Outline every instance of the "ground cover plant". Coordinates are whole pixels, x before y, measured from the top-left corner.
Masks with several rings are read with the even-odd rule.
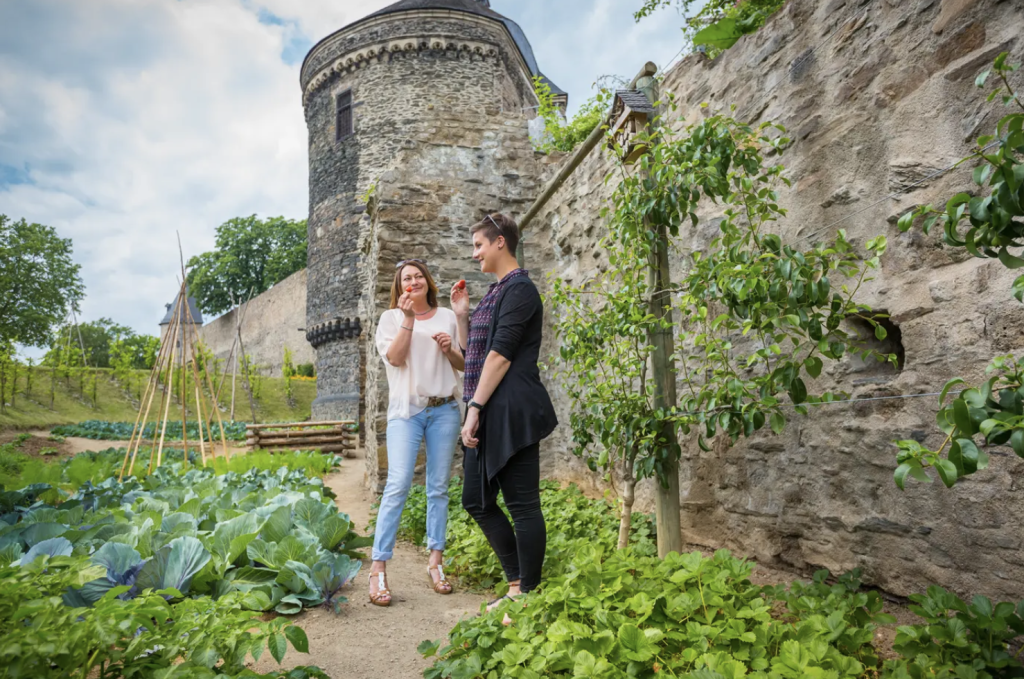
[[[129,598],[147,588],[162,589],[171,585],[182,594],[222,596],[233,591],[247,593],[246,606],[291,615],[309,606],[326,605],[336,608],[345,600],[338,592],[359,571],[358,550],[368,542],[356,535],[347,516],[336,509],[331,491],[299,465],[312,459],[308,453],[291,456],[297,468],[291,470],[284,462],[274,470],[259,469],[262,458],[257,456],[247,471],[218,474],[215,469],[193,467],[185,471],[181,462],[164,465],[145,478],[130,477],[120,484],[112,476],[97,484],[87,480],[70,496],[52,485],[38,484],[0,492],[0,563],[30,563],[38,554],[88,556],[108,573],[68,595],[75,604],[93,604],[114,587],[129,586],[121,595]],[[97,458],[117,459],[116,451],[108,451]]]
[[[543,574],[545,578],[561,574],[575,552],[586,544],[595,544],[611,548],[616,546],[619,520],[613,504],[605,500],[591,501],[574,485],[563,488],[555,482],[541,481],[541,501],[547,527],[547,546]],[[460,586],[475,589],[494,589],[503,593],[507,588],[499,561],[477,525],[461,505],[462,479],[452,479],[449,489],[449,511],[446,556],[447,562],[446,573],[456,578]],[[399,524],[399,537],[420,546],[426,546],[426,491],[424,486],[413,485]],[[657,553],[654,527],[650,516],[638,513],[633,516],[632,547],[635,553],[649,556]],[[499,505],[505,510],[504,502],[499,498]]]
[[[878,626],[894,624],[877,591],[862,591],[857,570],[834,581],[826,570],[817,573],[812,582],[762,587],[749,581],[754,565],[721,550],[713,555],[671,553],[663,560],[581,542],[556,575],[547,577],[541,588],[517,602],[506,602],[491,613],[459,622],[444,641],[424,641],[419,648],[424,657],[437,659],[424,673],[426,679],[575,677],[604,678],[661,676],[697,679],[833,679],[860,677],[895,679],[989,679],[1024,676],[1019,654],[1011,655],[1011,644],[1024,633],[1024,602],[994,604],[985,597],[976,597],[968,604],[938,586],[912,598],[911,610],[923,618],[922,624],[899,626],[893,650],[900,656],[883,661],[873,644]],[[505,613],[513,617],[511,626],[501,624]]]
[[[278,672],[262,675],[245,670],[246,659],[257,659],[268,650],[280,663],[290,645],[297,651],[308,653],[308,642],[302,629],[282,619],[265,622],[245,604],[246,595],[234,593],[218,598],[184,599],[172,588],[149,589],[133,597],[124,597],[124,587],[114,588],[90,606],[67,604],[68,592],[88,585],[91,578],[102,577],[108,568],[91,562],[87,557],[45,556],[24,564],[0,567],[0,629],[4,629],[4,644],[0,645],[0,657],[5,677],[35,679],[78,677],[114,678],[183,677],[325,677],[317,668],[300,668],[297,674]]]
[[[95,420],[89,420],[75,424],[63,425],[52,428],[51,433],[66,437],[70,436],[98,440],[125,441],[130,440],[136,426],[134,422],[107,422]],[[246,440],[246,424],[241,422],[224,421],[224,435],[227,440],[236,441]],[[180,420],[169,420],[163,433],[165,440],[182,440],[182,424]],[[143,431],[143,440],[150,440],[161,435],[162,422],[152,422],[147,424]],[[200,430],[198,421],[187,421],[186,432],[189,440],[198,443]],[[204,423],[203,430],[203,439],[209,441],[211,433],[215,440],[219,440],[221,432],[219,424],[215,421],[211,428]]]

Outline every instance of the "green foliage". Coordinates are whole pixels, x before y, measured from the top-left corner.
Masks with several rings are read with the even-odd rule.
[[[966,249],[973,257],[997,259],[1008,269],[1024,268],[1024,260],[1008,249],[1024,247],[1024,113],[1009,113],[998,121],[994,135],[979,137],[975,151],[960,163],[978,161],[972,177],[979,195],[959,193],[948,201],[943,211],[929,204],[904,214],[897,223],[901,231],[907,231],[919,222],[927,235],[935,226],[942,229],[944,243],[952,247]],[[932,481],[926,470],[932,466],[947,487],[952,487],[957,480],[988,467],[989,455],[977,444],[977,435],[989,446],[1009,446],[1019,457],[1024,457],[1024,374],[1013,356],[1001,356],[994,359],[985,372],[995,374],[980,386],[970,386],[962,377],[949,380],[939,398],[938,426],[947,435],[939,449],[932,450],[915,440],[897,440],[899,465],[894,476],[898,488],[903,489],[908,477],[925,482]],[[978,76],[976,84],[983,89],[994,71],[1000,82],[987,96],[989,103],[999,97],[1004,106],[1014,106],[1024,111],[1024,104],[1012,88],[1009,78],[1020,66],[1007,64],[1008,52],[997,57],[992,68]],[[1024,302],[1024,275],[1013,282],[1014,297]],[[951,392],[956,387],[963,387],[958,395]],[[951,393],[955,396],[947,405],[946,399]]]
[[[574,484],[564,488],[553,482],[541,481],[541,504],[547,528],[547,544],[543,575],[545,579],[564,573],[573,554],[586,545],[599,545],[610,550],[616,546],[618,520],[612,504],[602,500],[594,501],[585,497]],[[487,589],[497,586],[504,588],[502,570],[496,555],[477,525],[461,505],[462,481],[456,478],[450,483],[446,557],[449,562],[445,572],[457,577],[461,586]],[[399,525],[399,537],[422,546],[426,546],[426,492],[424,486],[412,486]],[[635,554],[656,555],[655,530],[650,516],[635,513],[632,517],[632,549]],[[505,511],[504,501],[499,498],[499,506]]]
[[[40,347],[48,343],[54,327],[62,321],[70,309],[76,309],[84,296],[84,285],[79,275],[80,265],[73,263],[71,239],[61,239],[54,228],[38,224],[29,224],[24,219],[13,221],[5,215],[0,214],[0,344],[16,343]]]
[[[114,367],[115,352],[128,369],[149,369],[155,361],[156,353],[159,348],[159,339],[153,336],[136,334],[130,328],[118,325],[108,318],[101,318],[96,321],[74,325],[66,324],[60,327],[50,343],[50,352],[59,352],[61,347],[69,343],[78,347],[85,345],[85,362],[89,367],[109,368]],[[58,357],[50,358],[49,352],[45,361],[49,364],[61,364]]]
[[[665,676],[695,679],[830,679],[872,677],[887,679],[988,679],[1024,676],[1019,660],[1011,655],[1011,645],[1024,631],[1024,604],[994,603],[976,596],[970,606],[939,587],[930,588],[927,596],[913,595],[911,608],[925,623],[899,627],[894,649],[902,656],[882,662],[873,644],[878,626],[896,623],[884,610],[879,593],[860,589],[860,571],[849,572],[832,582],[828,571],[818,571],[810,583],[758,587],[749,580],[754,565],[720,550],[712,556],[670,553],[663,561],[601,546],[581,545],[557,574],[546,578],[544,587],[516,602],[501,604],[495,611],[459,622],[443,642],[424,641],[418,648],[424,657],[437,659],[423,674],[428,679],[471,677],[599,677],[604,679]],[[509,627],[500,622],[506,613],[514,620]]]
[[[571,151],[588,137],[598,125],[603,123],[611,104],[614,94],[609,88],[600,87],[598,93],[581,106],[571,120],[563,123],[560,117],[561,108],[555,104],[550,85],[539,76],[534,76],[534,89],[539,101],[538,116],[545,120],[545,129],[551,140],[541,148],[546,152],[554,150],[566,152]]]
[[[293,397],[292,382],[291,378],[296,375],[296,370],[293,361],[293,354],[286,345],[283,350],[282,376],[284,380],[286,398],[289,402],[293,401]]]
[[[634,15],[635,20],[639,21],[659,9],[675,4],[682,15],[687,18],[683,31],[687,40],[695,46],[703,46],[713,56],[732,46],[744,35],[753,33],[760,29],[770,17],[785,5],[786,0],[710,0],[703,2],[696,0],[644,0],[643,6]],[[691,19],[688,15],[696,4],[700,7]]]
[[[175,597],[173,590],[148,590],[131,599],[122,598],[119,588],[110,590],[91,607],[71,607],[61,600],[67,590],[81,587],[105,571],[82,557],[45,557],[31,564],[0,568],[0,627],[6,631],[0,655],[5,677],[38,679],[95,676],[101,679],[159,677],[243,676],[262,677],[245,669],[247,658],[258,659],[267,648],[280,663],[289,644],[299,652],[309,652],[305,632],[281,619],[264,623],[251,609],[252,595],[228,594],[217,599],[204,598],[167,601],[166,596]],[[315,668],[307,668],[308,676],[324,676]]]
[[[290,220],[283,217],[274,217],[262,220],[253,215],[230,220],[216,228],[216,249],[189,259],[187,278],[190,290],[203,312],[216,315],[224,312],[253,295],[258,295],[307,265],[307,228],[305,220]]]
[[[611,206],[603,211],[610,231],[598,246],[608,254],[608,268],[576,288],[555,280],[553,295],[560,341],[559,372],[574,403],[571,418],[576,452],[607,472],[615,465],[624,480],[655,477],[667,484],[664,471],[680,451],[670,425],[678,425],[687,435],[696,429],[698,445],[709,451],[708,439],[725,432],[733,442],[769,426],[777,434],[784,429],[788,407],[804,415],[809,405],[832,401],[834,394],[812,394],[805,380],[819,377],[825,360],[838,360],[853,350],[865,357],[895,361],[895,356],[880,356],[861,346],[858,337],[844,328],[843,321],[853,315],[873,325],[878,339],[886,336],[878,315],[854,299],[887,247],[883,236],[869,240],[866,258],[856,252],[841,230],[832,242],[801,249],[785,243],[773,224],[787,214],[780,204],[779,184],[789,186],[781,165],[766,166],[765,157],[782,154],[789,140],[769,135],[783,128],[767,123],[755,129],[722,115],[712,115],[680,134],[665,126],[641,133],[632,141],[649,148],[632,169],[620,165]],[[663,240],[699,226],[698,210],[711,204],[721,213],[716,234],[704,249],[687,253],[682,280],[670,290],[655,290],[647,276]],[[648,363],[657,335],[670,332],[678,336],[673,366],[681,392],[677,408],[657,408]]]
[[[668,555],[665,560],[638,557],[623,549],[607,557],[599,547],[583,546],[564,573],[548,581],[542,591],[528,596],[525,604],[509,603],[499,606],[498,612],[460,622],[452,631],[444,648],[426,642],[419,648],[425,656],[439,655],[433,667],[424,672],[426,678],[471,676],[498,677],[652,677],[657,674],[704,679],[738,677],[784,679],[860,677],[877,658],[870,644],[880,605],[848,601],[823,616],[809,589],[799,598],[804,606],[788,608],[784,620],[773,618],[774,592],[754,585],[748,580],[753,564],[736,559],[724,550],[707,559],[699,553]],[[499,621],[506,612],[514,618],[514,625],[505,628]]]
[[[248,594],[244,605],[257,610],[291,614],[320,604],[336,607],[345,600],[338,592],[359,570],[358,549],[369,542],[352,531],[350,518],[336,509],[330,491],[304,468],[288,469],[288,456],[283,456],[273,472],[232,460],[232,465],[247,466],[246,471],[217,474],[215,469],[193,467],[186,471],[180,462],[167,462],[149,476],[118,482],[111,476],[100,482],[84,481],[76,492],[61,501],[63,492],[51,486],[37,484],[0,493],[3,514],[0,529],[0,553],[10,561],[31,562],[39,552],[90,556],[93,563],[104,566],[104,574],[66,593],[67,602],[76,606],[95,605],[108,591],[124,586],[117,595],[131,599],[148,588],[161,589],[172,587],[180,594],[221,596],[234,591]],[[70,477],[77,461],[119,466],[124,451],[109,451],[94,457],[77,456],[62,469]],[[296,467],[310,458],[294,457]]]
[[[130,440],[135,426],[135,422],[108,422],[92,420],[73,425],[61,425],[53,428],[50,433],[66,437],[70,436],[98,440],[125,441]],[[224,432],[227,440],[241,441],[246,439],[246,424],[242,422],[229,422],[224,422]],[[165,440],[182,440],[181,420],[167,422]],[[143,431],[143,439],[152,439],[155,434],[159,435],[163,422],[149,422]],[[199,422],[188,420],[186,433],[190,441],[199,441]],[[212,428],[216,438],[220,439],[220,426],[215,423]],[[204,436],[208,438],[206,431],[204,424]]]
[[[940,587],[928,587],[926,595],[911,595],[911,610],[926,621],[925,625],[899,626],[893,648],[909,661],[890,661],[886,663],[886,675],[895,679],[921,679],[925,677],[935,677],[991,679],[995,677],[1024,677],[1024,668],[1018,656],[1009,653],[1009,644],[1024,634],[1024,600],[1016,605],[1006,602],[995,605],[986,597],[976,595],[969,604]]]
[[[296,368],[296,374],[299,376],[311,378],[315,377],[315,369],[314,364],[310,363],[303,364],[299,364]]]

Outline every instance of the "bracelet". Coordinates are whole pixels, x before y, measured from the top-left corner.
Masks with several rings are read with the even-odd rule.
[[[468,408],[475,408],[479,410],[481,412],[484,407],[484,406],[472,400],[468,403]]]
[[[410,331],[413,331],[413,328],[404,326],[404,325],[399,326],[403,329]]]

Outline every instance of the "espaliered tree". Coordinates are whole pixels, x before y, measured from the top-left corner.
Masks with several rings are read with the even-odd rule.
[[[775,434],[783,432],[789,412],[806,413],[808,406],[834,400],[832,393],[815,394],[805,379],[819,377],[825,360],[838,360],[851,351],[879,360],[896,361],[864,347],[857,335],[844,329],[843,320],[854,315],[873,325],[877,337],[884,338],[883,317],[855,299],[886,248],[885,237],[871,239],[859,255],[841,231],[831,242],[800,248],[783,240],[775,223],[786,216],[777,189],[789,185],[781,165],[767,166],[767,154],[781,155],[788,142],[781,127],[770,123],[754,128],[715,114],[677,134],[667,125],[641,134],[632,141],[649,148],[633,168],[620,164],[615,175],[618,185],[607,210],[608,232],[601,244],[610,262],[597,276],[576,287],[556,280],[551,298],[557,308],[556,325],[561,344],[556,370],[572,399],[571,425],[577,454],[623,486],[619,547],[627,546],[634,486],[639,479],[652,477],[668,488],[681,452],[675,428],[709,451],[711,438],[724,434],[732,441],[753,435],[768,425]],[[702,225],[698,212],[713,204],[719,207],[717,233],[707,245],[684,255],[682,280],[665,290],[655,287],[654,265],[662,233],[677,238]],[[661,407],[656,398],[652,358],[659,333],[673,332],[679,347],[667,368],[676,380],[681,399],[675,407]]]
[[[934,228],[941,228],[943,242],[948,246],[964,249],[977,258],[998,260],[1009,269],[1024,269],[1024,258],[1010,251],[1024,246],[1024,103],[1009,80],[1020,66],[1007,64],[1008,53],[1001,53],[991,68],[979,75],[975,84],[984,89],[994,73],[998,83],[987,96],[989,103],[998,100],[1014,110],[999,120],[994,134],[980,137],[973,153],[960,163],[978,162],[973,174],[974,190],[954,195],[941,210],[930,204],[908,212],[897,222],[901,231],[907,231],[919,223],[927,235]],[[941,391],[937,424],[947,436],[938,449],[932,450],[915,440],[897,440],[898,454],[895,482],[902,490],[908,477],[930,483],[927,468],[934,468],[945,485],[950,488],[961,478],[987,468],[989,455],[976,441],[979,436],[984,445],[1009,446],[1017,456],[1024,458],[1024,369],[1019,358],[1009,355],[995,358],[986,371],[991,377],[976,387],[960,377],[950,380]],[[1024,278],[1023,274],[1014,281],[1012,291],[1017,300],[1024,302]]]

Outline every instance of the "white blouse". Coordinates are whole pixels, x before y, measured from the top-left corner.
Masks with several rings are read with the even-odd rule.
[[[430,320],[406,320],[403,312],[399,309],[391,309],[382,314],[377,327],[375,339],[377,348],[385,364],[389,386],[389,398],[388,419],[409,419],[426,409],[429,397],[458,397],[461,375],[456,371],[433,338],[436,333],[443,332],[452,337],[453,346],[458,347],[458,329],[456,315],[449,309],[439,308]],[[394,366],[387,360],[387,352],[398,333],[410,332],[400,328],[403,323],[407,326],[412,325],[412,338],[408,356],[403,366]]]

